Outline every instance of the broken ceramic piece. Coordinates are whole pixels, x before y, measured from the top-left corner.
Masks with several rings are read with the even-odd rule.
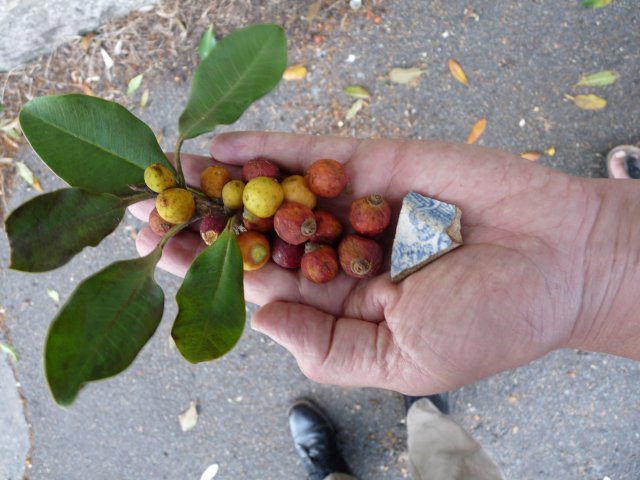
[[[444,254],[463,244],[460,229],[461,210],[454,205],[421,195],[415,192],[410,192],[404,198],[394,238],[391,261],[391,277],[393,282],[397,282]]]

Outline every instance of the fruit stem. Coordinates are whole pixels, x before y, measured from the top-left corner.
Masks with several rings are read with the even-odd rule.
[[[186,227],[197,221],[202,218],[199,216],[195,216],[187,222],[173,226],[162,238],[158,246],[162,250],[168,241],[176,234]]]
[[[150,192],[146,192],[144,193],[140,193],[126,197],[122,198],[123,206],[127,207],[134,204],[147,199],[152,198],[156,195]]]
[[[182,136],[179,136],[177,140],[176,145],[174,151],[174,157],[176,165],[177,171],[177,181],[178,185],[182,187],[186,187],[186,185],[182,167],[181,162],[181,149],[183,144],[185,140]]]

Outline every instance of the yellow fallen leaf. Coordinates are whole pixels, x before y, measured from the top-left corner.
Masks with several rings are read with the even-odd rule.
[[[453,59],[448,59],[448,67],[453,77],[465,86],[469,86],[469,81],[464,71],[460,65],[457,61]]]
[[[577,95],[575,96],[565,95],[566,98],[574,102],[576,106],[584,110],[590,110],[595,111],[600,110],[606,107],[607,101],[601,97],[593,94],[587,94],[585,95]]]
[[[555,155],[556,151],[555,147],[551,146],[545,150],[545,154],[551,157],[552,157]]]
[[[23,162],[19,161],[15,163],[17,172],[21,178],[39,192],[43,191],[40,183],[38,179],[26,165]]]
[[[87,51],[92,41],[95,36],[95,32],[90,32],[88,33],[82,37],[81,42],[81,46],[83,50]]]
[[[611,0],[583,0],[582,5],[585,7],[589,8],[593,8],[595,9],[604,7],[608,5],[613,1]]]
[[[283,79],[288,81],[292,81],[301,80],[305,78],[307,73],[307,70],[305,66],[301,64],[296,64],[286,68],[283,74]]]
[[[478,120],[472,128],[470,132],[466,141],[467,144],[472,144],[476,142],[483,134],[486,128],[487,122],[486,118],[481,118],[483,119]]]
[[[358,85],[351,85],[344,88],[343,92],[353,97],[358,98],[368,99],[371,95],[369,91],[365,87]]]
[[[408,68],[394,68],[390,71],[389,75],[392,82],[403,84],[416,84],[420,76],[426,72],[426,70],[422,70],[414,67]]]
[[[535,151],[525,151],[520,154],[520,157],[531,161],[536,161],[540,159],[542,155],[541,152]]]
[[[352,105],[348,111],[345,117],[346,121],[352,120],[363,107],[364,105],[364,100],[362,99],[357,99]]]
[[[149,99],[149,89],[145,89],[141,97],[140,102],[140,109],[143,111]]]

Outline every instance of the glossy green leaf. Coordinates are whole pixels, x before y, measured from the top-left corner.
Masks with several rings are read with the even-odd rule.
[[[608,5],[613,1],[611,0],[583,0],[582,2],[582,6],[589,8],[593,8],[595,9],[604,7]]]
[[[201,37],[199,44],[198,50],[199,56],[201,61],[205,59],[213,49],[216,45],[216,41],[213,30],[213,26],[211,24],[205,31]]]
[[[258,24],[234,32],[219,42],[216,46],[197,67],[194,73],[189,100],[186,107],[179,120],[180,134],[185,140],[213,130],[219,124],[230,124],[237,120],[252,103],[272,90],[279,83],[287,63],[287,45],[285,32],[280,26],[269,24]]]
[[[78,287],[53,321],[48,333],[45,346],[45,371],[48,383],[55,401],[61,405],[71,405],[80,390],[86,383],[116,375],[128,367],[155,331],[162,317],[164,306],[164,295],[162,289],[156,284],[153,274],[162,251],[158,248],[147,256],[137,259],[117,262],[83,281]]]
[[[611,85],[617,81],[618,75],[614,72],[610,70],[602,71],[588,75],[583,76],[574,86],[590,86],[599,87]]]
[[[172,329],[172,336],[180,352],[189,362],[196,363],[218,358],[232,349],[239,339],[244,328],[246,314],[243,290],[243,265],[240,251],[235,235],[226,229],[215,243],[202,251],[194,261],[186,275],[183,283],[176,296],[179,312]]]
[[[68,188],[37,196],[14,210],[6,220],[6,229],[11,249],[11,268],[18,270],[32,272],[41,272],[51,270],[65,264],[86,246],[95,246],[115,229],[123,218],[127,204],[124,200],[109,194],[92,193],[82,189]]]
[[[35,151],[50,168],[71,186],[84,188],[91,191],[125,195],[132,192],[126,185],[142,183],[144,168],[158,161],[173,170],[150,128],[121,105],[95,97],[73,94],[56,96],[38,97],[26,103],[20,114],[20,123],[26,137]]]

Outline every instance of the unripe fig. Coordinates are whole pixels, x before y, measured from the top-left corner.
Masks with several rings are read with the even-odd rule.
[[[302,258],[301,263],[301,270],[304,276],[311,281],[319,284],[326,283],[333,279],[337,274],[338,270],[338,262],[335,250],[331,246],[308,243],[305,247],[305,253]]]
[[[151,212],[149,216],[149,227],[156,235],[160,236],[164,236],[174,225],[170,223],[165,221],[159,214],[155,207]]]
[[[261,233],[254,231],[247,231],[241,233],[236,237],[242,254],[244,271],[252,271],[263,267],[268,261],[270,257],[270,247],[267,238]]]
[[[145,168],[144,175],[144,182],[153,192],[159,193],[176,185],[176,181],[174,175],[167,167],[159,163],[154,163]]]
[[[309,166],[305,175],[305,179],[311,191],[320,197],[331,198],[338,196],[346,188],[348,181],[347,173],[342,164],[332,159],[323,159],[316,161]]]
[[[391,216],[391,210],[387,201],[380,195],[374,194],[356,200],[352,202],[349,215],[349,219],[352,226],[358,233],[368,236],[374,236],[382,232],[389,224]]]
[[[222,198],[224,206],[228,209],[233,210],[240,209],[243,205],[242,195],[243,197],[243,191],[245,187],[245,183],[240,180],[232,180],[225,184],[222,190]]]
[[[291,269],[295,269],[300,267],[302,257],[305,251],[305,244],[293,245],[288,243],[276,236],[272,243],[272,260],[281,267]]]
[[[266,233],[273,231],[274,220],[273,216],[266,218],[260,218],[244,208],[242,215],[242,221],[246,229]]]
[[[330,213],[319,209],[317,209],[313,212],[316,219],[316,233],[311,237],[310,241],[315,243],[331,245],[335,243],[342,233],[343,228],[341,224],[335,216]]]
[[[243,201],[245,208],[255,215],[262,218],[267,218],[273,216],[283,202],[283,191],[281,186],[275,179],[264,176],[260,176],[249,181],[245,187],[243,193]]]
[[[291,175],[283,180],[281,183],[283,190],[285,202],[294,202],[302,204],[313,210],[316,206],[317,200],[316,196],[309,188],[303,176],[299,175]]]
[[[208,167],[201,173],[200,182],[201,189],[209,198],[222,198],[222,190],[225,184],[231,180],[231,173],[224,167],[217,165]]]
[[[228,220],[225,214],[221,212],[215,212],[203,217],[200,223],[200,233],[203,240],[207,245],[212,245],[218,238],[227,225]]]
[[[242,179],[245,183],[248,182],[254,178],[262,176],[269,177],[275,179],[279,179],[280,173],[278,166],[266,159],[260,157],[249,161],[243,165],[242,172]]]
[[[165,190],[156,197],[156,208],[161,218],[170,223],[177,224],[185,223],[193,216],[195,209],[195,201],[191,193],[184,189],[175,187]]]
[[[274,228],[278,236],[288,243],[295,245],[303,243],[312,237],[316,230],[316,222],[313,212],[306,206],[298,203],[290,202],[285,202],[276,212],[274,218]]]
[[[383,257],[383,252],[382,248],[376,241],[353,234],[346,237],[339,243],[338,252],[340,264],[347,275],[357,278],[362,278],[371,277],[377,274],[382,265]]]

